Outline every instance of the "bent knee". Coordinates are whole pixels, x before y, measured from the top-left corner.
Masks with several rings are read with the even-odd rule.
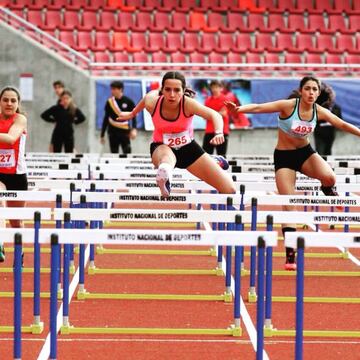
[[[324,186],[334,186],[334,185],[336,182],[336,175],[333,173],[328,173],[330,174],[326,174],[326,176],[322,177],[321,182]]]

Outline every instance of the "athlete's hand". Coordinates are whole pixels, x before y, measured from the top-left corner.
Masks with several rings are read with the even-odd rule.
[[[222,144],[225,140],[224,138],[224,134],[217,134],[210,140],[210,144],[215,146],[218,145]]]
[[[100,137],[100,142],[103,146],[105,143],[105,137]]]
[[[134,117],[132,112],[121,112],[117,118],[116,121],[119,122],[125,122],[133,118]]]
[[[224,101],[224,104],[228,110],[232,115],[236,115],[237,113],[237,108],[236,104],[230,101]]]
[[[136,138],[137,134],[137,130],[136,128],[132,128],[129,133],[129,138],[130,140],[134,140]]]

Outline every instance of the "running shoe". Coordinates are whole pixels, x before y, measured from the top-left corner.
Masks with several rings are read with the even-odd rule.
[[[229,164],[226,158],[220,155],[211,155],[212,157],[223,170],[225,170],[229,169]]]
[[[290,271],[295,271],[297,268],[295,258],[295,253],[294,249],[290,248],[286,248],[286,257],[285,270]]]
[[[170,177],[167,170],[163,168],[159,168],[157,172],[156,179],[157,184],[160,189],[161,193],[161,196],[165,197],[169,197],[171,189],[170,178]]]
[[[0,262],[4,262],[5,260],[5,253],[4,246],[2,245],[0,245]]]

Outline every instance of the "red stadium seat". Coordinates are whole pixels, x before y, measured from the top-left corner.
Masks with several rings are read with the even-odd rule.
[[[159,51],[164,49],[165,47],[165,41],[164,37],[162,33],[150,33],[148,39],[148,46],[146,47],[146,51],[151,52],[159,52]]]
[[[262,53],[266,50],[270,50],[274,49],[272,34],[266,33],[257,33],[255,39],[255,46],[253,50],[252,48],[252,51],[258,53]]]
[[[135,26],[134,17],[133,19],[133,14],[129,12],[120,12],[118,16],[119,24],[119,28],[122,32],[123,31],[133,30]]]
[[[348,14],[350,14],[352,13],[351,0],[333,0],[334,2],[334,10],[338,11],[339,12],[344,12]]]
[[[183,53],[178,51],[176,52],[171,53],[170,57],[171,59],[171,63],[186,63],[187,61],[186,55]]]
[[[296,5],[295,8],[297,12],[303,13],[306,11],[311,14],[319,13],[320,11],[315,8],[313,0],[297,0],[295,1]]]
[[[67,9],[66,8],[68,4],[67,0],[51,0],[53,1],[49,2],[47,8],[53,10],[59,10],[63,8]]]
[[[227,11],[232,10],[237,6],[237,4],[236,0],[219,0],[218,5],[218,6],[213,9],[217,11],[223,12]]]
[[[100,15],[99,23],[97,27],[97,29],[105,31],[114,30],[118,30],[119,28],[117,21],[118,19],[116,14],[112,11],[102,11]]]
[[[75,10],[86,9],[88,6],[88,1],[86,0],[70,0],[67,5],[66,8],[70,10]]]
[[[270,12],[272,11],[275,5],[273,0],[257,0],[257,5],[259,8],[263,8]]]
[[[221,53],[227,53],[233,50],[234,44],[233,34],[227,33],[220,33],[219,35],[218,42],[218,46],[217,51]]]
[[[169,32],[166,34],[165,41],[165,46],[163,50],[166,52],[172,53],[173,52],[179,52],[182,47],[181,33],[173,33]]]
[[[290,13],[288,17],[288,21],[287,28],[282,30],[285,31],[293,33],[294,31],[306,32],[304,18],[305,17],[301,14],[296,14]]]
[[[346,25],[344,16],[341,14],[330,14],[329,17],[329,31],[332,31],[330,32],[334,33],[337,31],[341,32],[342,33],[349,33],[350,30],[348,29]]]
[[[225,26],[224,17],[222,14],[213,12],[208,14],[208,24],[210,28],[216,28],[218,32],[220,28],[221,32]]]
[[[247,31],[253,32],[257,30],[262,32],[265,31],[265,27],[264,16],[263,14],[253,13],[249,13],[248,18]]]
[[[42,28],[44,25],[43,17],[41,12],[36,10],[29,10],[27,16],[27,21],[36,26],[40,28]]]
[[[318,34],[316,37],[316,48],[321,52],[330,51],[334,51],[334,46],[333,35],[329,34]]]
[[[313,52],[322,52],[318,50],[317,50],[314,43],[314,36],[311,34],[299,34],[296,36],[295,43],[295,47],[292,52],[296,52],[303,53],[304,51]]]
[[[349,55],[345,55],[344,59],[346,64],[360,64],[360,54],[347,54]],[[358,71],[360,71],[360,68],[358,68]]]
[[[336,40],[336,45],[334,51],[335,52],[345,52],[345,51],[349,53],[359,54],[360,53],[360,49],[356,45],[354,37],[352,34],[339,34]]]
[[[155,63],[166,63],[168,62],[167,55],[164,53],[160,51],[158,52],[156,52],[152,53],[152,61]]]
[[[112,48],[111,40],[108,32],[103,32],[97,31],[95,37],[95,48],[97,51],[106,50],[111,50]]]
[[[212,64],[213,64],[220,63],[218,64],[226,63],[226,59],[225,56],[216,52],[213,52],[208,55],[208,62]],[[222,68],[221,66],[220,68]]]
[[[149,57],[147,53],[142,51],[143,52],[135,52],[133,55],[133,61],[138,63],[142,63],[142,62],[146,63],[149,62]]]
[[[177,8],[178,6],[178,0],[162,0],[162,5],[161,10],[164,11],[169,11],[169,12]]]
[[[360,12],[360,5],[358,1],[357,0],[353,0],[353,10],[351,11],[346,12],[349,14],[353,13],[354,14],[359,14]]]
[[[82,21],[80,27],[80,29],[89,31],[97,28],[98,26],[97,14],[94,12],[85,11],[83,14]]]
[[[199,52],[204,53],[210,53],[217,50],[217,42],[216,35],[212,33],[203,33],[201,37],[200,46],[198,49]]]
[[[222,30],[228,32],[229,32],[242,31],[247,31],[243,18],[243,14],[237,13],[228,13],[228,23],[227,21],[228,26],[227,27]]]
[[[258,53],[255,53],[249,52],[247,53],[246,54],[246,62],[249,63],[263,63],[262,59],[262,55]]]
[[[268,20],[268,24],[266,30],[266,31],[273,32],[277,30],[278,31],[282,32],[284,28],[285,30],[286,28],[283,14],[269,13]]]
[[[77,11],[72,11],[68,10],[70,11],[65,11],[63,17],[63,22],[61,26],[60,27],[61,30],[70,30],[79,29],[80,25],[80,20],[79,15]]]
[[[125,32],[115,32],[113,35],[113,47],[115,51],[120,51],[127,50],[129,47],[130,49],[130,44],[127,33]]]
[[[235,40],[235,45],[233,49],[232,48],[233,52],[246,53],[246,52],[251,50],[252,48],[251,38],[250,34],[243,34],[239,33],[241,34],[236,35]]]
[[[292,52],[294,48],[293,34],[287,33],[283,33],[279,32],[281,33],[276,34],[275,39],[275,45],[274,50],[281,52],[284,51],[288,51]]]
[[[189,12],[197,7],[197,0],[179,0],[178,3],[178,7],[177,5],[176,11],[187,13],[189,13]]]
[[[294,2],[294,0],[277,0],[274,5],[275,5],[274,10],[275,11],[282,13],[283,13],[286,11],[287,11],[291,14],[295,13],[296,12]]]
[[[89,0],[89,2],[87,8],[89,10],[93,11],[97,11],[100,9],[110,11],[110,9],[113,11],[107,4],[107,0]]]
[[[194,52],[192,53],[191,53],[189,57],[192,64],[198,63],[203,64],[205,65],[207,61],[205,55],[200,53]],[[195,70],[201,70],[205,69],[205,66],[193,66],[192,69]]]
[[[174,32],[180,32],[188,28],[187,18],[185,13],[174,12],[172,15],[171,22],[171,27],[167,30]]]
[[[321,14],[309,14],[308,19],[308,30],[312,32],[314,32],[318,31],[321,33],[327,33],[329,32],[327,27],[325,24],[325,20],[323,15]]]
[[[61,15],[59,11],[51,10],[49,11],[47,11],[45,17],[45,24],[44,29],[47,30],[54,30],[60,28],[61,24]]]
[[[171,20],[170,15],[166,12],[160,12],[158,11],[154,14],[153,23],[150,30],[153,32],[163,32],[171,27]]]
[[[285,55],[285,59],[284,57],[285,63],[290,63],[299,64],[303,63],[302,58],[300,54],[288,53],[286,54]],[[294,69],[299,69],[295,67]]]
[[[228,63],[234,64],[237,63],[243,63],[243,56],[239,53],[229,52],[227,56]]]
[[[30,3],[28,7],[29,7],[30,10],[41,10],[48,7],[49,1],[47,0],[34,0],[34,1]]]
[[[323,63],[322,59],[322,55],[321,54],[317,54],[309,53],[305,55],[305,63],[314,63],[319,64]]]
[[[340,54],[327,54],[325,60],[326,63],[329,64],[341,64],[343,63],[342,59],[342,55]]]
[[[181,50],[186,53],[191,53],[198,50],[199,48],[200,47],[198,34],[192,33],[185,33],[183,39],[183,46]]]
[[[128,49],[128,51],[133,52],[137,52],[144,51],[147,47],[147,43],[146,34],[143,32],[132,32],[130,38],[131,39],[130,42],[131,48]]]
[[[264,57],[264,62],[267,63],[276,63],[276,64],[280,63],[280,61],[279,54],[277,53],[267,53]]]
[[[349,31],[354,33],[358,31],[359,30],[360,16],[358,15],[351,15],[350,13],[349,18]]]
[[[215,32],[219,30],[215,27],[209,27],[206,20],[205,15],[204,13],[196,12],[190,12],[189,17],[189,26],[186,31],[191,31],[196,32],[200,31],[209,32]]]
[[[91,33],[87,31],[79,31],[77,35],[77,42],[76,40],[77,45],[76,50],[81,51],[85,51],[89,49],[91,50],[95,50],[95,48],[93,44],[93,39],[92,41]],[[104,49],[100,49],[98,50],[102,50]]]
[[[94,54],[94,58],[95,62],[102,62],[106,63],[110,62],[110,58],[108,53],[100,51],[101,52],[95,52]],[[99,69],[99,67],[96,68]]]
[[[151,28],[152,26],[151,14],[147,12],[140,12],[136,14],[135,26],[134,30],[139,31],[145,31]]]
[[[214,11],[214,9],[218,8],[219,4],[218,0],[200,0],[196,10],[199,11],[206,12],[210,10],[210,11]]]
[[[161,9],[161,1],[157,0],[143,0],[142,5],[140,6],[140,10],[142,11],[151,12],[155,9]],[[139,10],[139,7],[137,7],[138,8]]]
[[[114,55],[114,62],[118,62],[121,63],[125,62],[129,62],[129,54],[125,52],[116,52],[112,55]]]
[[[69,46],[74,49],[76,49],[77,45],[75,41],[74,34],[73,36],[73,31],[60,31],[59,36],[59,40]]]

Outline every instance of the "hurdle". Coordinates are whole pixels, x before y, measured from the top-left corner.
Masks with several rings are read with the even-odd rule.
[[[340,234],[326,233],[322,233],[322,238],[319,242],[319,234],[317,233],[298,232],[293,234],[290,233],[286,234],[285,241],[286,246],[297,248],[297,260],[298,268],[296,282],[296,329],[295,334],[296,338],[295,349],[295,359],[299,360],[303,359],[303,336],[346,337],[360,337],[360,331],[335,331],[303,330],[303,317],[304,311],[303,307],[304,299],[304,270],[305,266],[304,253],[306,247],[324,247],[323,240],[326,239],[326,246],[335,247],[356,248],[360,248],[360,232],[356,233],[344,233]],[[278,330],[274,333],[278,333],[279,335],[284,331]]]

